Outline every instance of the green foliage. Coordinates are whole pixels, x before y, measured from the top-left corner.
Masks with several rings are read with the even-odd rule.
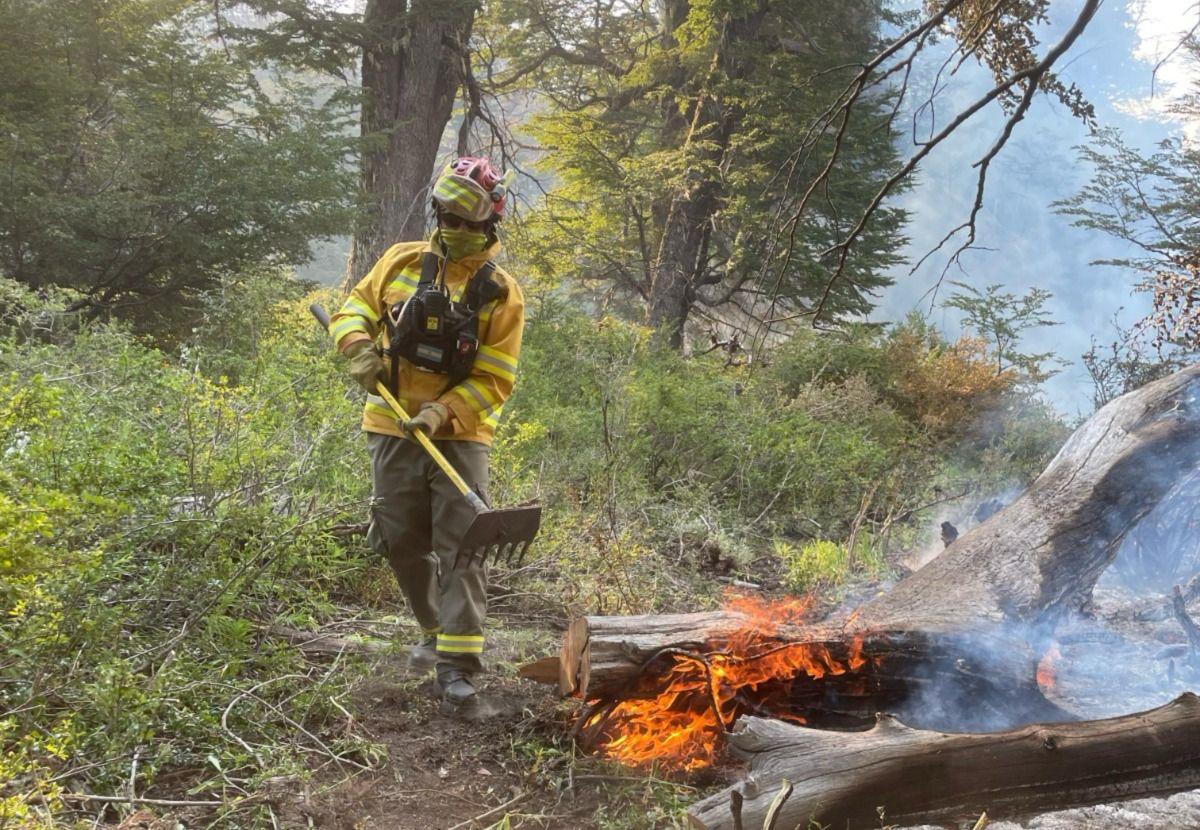
[[[1000,284],[989,285],[981,290],[963,282],[951,282],[958,289],[942,305],[948,308],[955,308],[963,313],[965,327],[987,341],[995,357],[997,375],[1015,368],[1025,381],[1040,382],[1055,374],[1055,370],[1046,370],[1043,365],[1054,358],[1052,352],[1030,354],[1018,351],[1023,332],[1033,329],[1058,325],[1050,316],[1044,305],[1054,296],[1047,290],[1035,287],[1022,296],[1003,291]]]
[[[802,130],[841,93],[845,80],[824,70],[862,60],[873,51],[879,18],[874,4],[856,5],[852,15],[842,8],[801,0],[766,5],[712,0],[682,4],[620,4],[601,12],[590,4],[558,2],[549,14],[542,3],[509,0],[491,3],[477,30],[513,67],[496,84],[526,90],[547,100],[525,127],[544,150],[537,165],[556,185],[518,231],[518,247],[530,272],[549,282],[564,281],[640,321],[661,287],[654,275],[664,254],[664,234],[671,211],[686,210],[689,223],[706,231],[686,243],[690,275],[687,304],[729,315],[753,306],[758,295],[771,295],[783,309],[810,305],[824,293],[830,262],[822,252],[842,238],[846,217],[856,215],[876,192],[896,158],[889,130],[880,128],[889,107],[886,95],[864,97],[841,142],[842,163],[792,232],[779,218],[789,216],[834,149],[834,130],[812,153],[798,153]],[[902,210],[885,207],[866,231],[847,264],[846,277],[827,298],[826,309],[833,316],[867,311],[872,291],[888,283],[883,273],[904,242]]]
[[[952,477],[957,487],[969,481],[1006,484],[1035,475],[1063,438],[1063,428],[1054,415],[994,373],[994,357],[974,341],[948,345],[916,320],[890,331],[864,327],[837,334],[806,332],[774,351],[769,369],[725,365],[713,355],[686,358],[661,346],[648,330],[607,317],[597,321],[555,301],[546,299],[528,324],[521,374],[494,457],[496,489],[505,502],[540,496],[548,511],[538,548],[559,570],[552,590],[567,610],[609,612],[695,606],[696,599],[678,591],[680,574],[692,574],[703,552],[714,550],[744,570],[754,558],[803,547],[807,541],[855,538],[855,556],[843,567],[818,557],[798,583],[835,585],[854,573],[879,573],[887,539],[872,536],[872,528],[897,528],[896,519]]]
[[[1131,270],[1137,275],[1136,288],[1152,295],[1153,309],[1122,342],[1114,344],[1112,361],[1103,366],[1093,346],[1089,369],[1097,383],[1097,400],[1105,399],[1119,384],[1105,390],[1108,379],[1096,375],[1128,375],[1131,382],[1177,361],[1185,360],[1200,347],[1200,305],[1196,304],[1195,287],[1200,275],[1200,228],[1194,220],[1200,208],[1200,149],[1184,136],[1163,140],[1152,154],[1144,154],[1128,146],[1116,129],[1098,130],[1090,145],[1078,149],[1081,160],[1094,168],[1093,179],[1074,196],[1056,203],[1059,211],[1074,216],[1076,226],[1100,231],[1128,244],[1139,255],[1097,262]],[[1175,106],[1176,114],[1186,121],[1200,115],[1200,86],[1195,86],[1190,94]],[[1200,58],[1200,42],[1190,37],[1181,44],[1193,66]],[[1141,356],[1149,340],[1157,354],[1157,361]]]
[[[1107,128],[1096,132],[1091,144],[1077,148],[1080,160],[1092,168],[1094,177],[1074,196],[1056,203],[1059,211],[1074,217],[1076,226],[1094,230],[1131,243],[1139,257],[1100,261],[1104,264],[1128,268],[1150,275],[1200,250],[1200,230],[1194,220],[1200,201],[1196,186],[1200,171],[1200,149],[1183,137],[1164,140],[1153,153],[1143,154],[1127,145],[1118,130]],[[1181,115],[1190,117],[1200,114],[1200,100],[1193,98],[1185,102]],[[1200,44],[1191,47],[1200,58]]]
[[[324,618],[339,595],[354,593],[366,562],[327,535],[328,524],[357,513],[366,493],[355,418],[340,367],[303,307],[302,288],[278,274],[262,274],[230,289],[232,301],[275,299],[257,306],[256,328],[229,339],[237,353],[208,346],[202,361],[189,346],[182,360],[148,347],[117,326],[92,326],[47,343],[10,336],[0,341],[0,456],[0,651],[0,709],[12,713],[1,723],[0,766],[25,794],[40,793],[54,806],[62,771],[81,767],[75,782],[113,792],[127,785],[131,759],[138,756],[138,791],[167,770],[184,777],[195,794],[254,786],[271,775],[305,773],[308,753],[347,754],[354,763],[369,764],[376,750],[360,735],[330,728],[342,717],[334,703],[355,676],[354,672],[315,673],[295,649],[263,637],[262,629],[277,619],[302,627]],[[3,290],[26,310],[3,321],[19,332],[38,312],[36,298],[10,282]],[[226,324],[220,317],[203,320],[195,341],[214,343]]]
[[[786,584],[789,590],[800,593],[806,593],[816,588],[821,581],[835,575],[841,575],[845,573],[848,558],[844,546],[836,542],[825,540],[814,540],[798,547],[781,541],[776,543],[776,553],[784,563],[786,576]]]
[[[292,264],[306,260],[311,239],[340,232],[349,224],[353,179],[343,160],[349,146],[342,134],[349,114],[344,105],[285,76],[273,74],[206,37],[205,5],[181,0],[98,0],[76,3],[17,0],[0,9],[0,28],[22,34],[0,44],[0,164],[7,181],[0,197],[0,273],[34,287],[65,285],[81,290],[80,307],[118,308],[145,324],[167,329],[197,302],[198,293],[218,285],[222,276],[256,264]]]
[[[886,573],[887,567],[880,547],[864,536],[856,536],[845,544],[819,538],[799,545],[780,540],[774,543],[774,551],[784,565],[784,584],[789,591],[798,594],[808,594],[824,588],[839,588],[854,578],[877,578]],[[854,546],[854,556],[849,553],[849,544]]]

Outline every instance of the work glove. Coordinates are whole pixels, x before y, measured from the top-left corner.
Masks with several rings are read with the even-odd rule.
[[[431,401],[423,403],[418,414],[404,423],[404,429],[409,432],[413,432],[419,429],[431,436],[435,435],[449,422],[450,414],[448,408],[439,403]]]
[[[350,358],[350,373],[359,384],[369,392],[374,394],[376,390],[376,382],[384,378],[384,365],[380,355],[376,352],[373,342],[368,340],[361,340],[353,343],[346,348],[345,353]]]

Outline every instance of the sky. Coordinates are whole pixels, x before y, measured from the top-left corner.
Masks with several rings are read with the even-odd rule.
[[[1053,293],[1047,309],[1061,325],[1029,333],[1022,347],[1029,352],[1053,351],[1069,363],[1045,385],[1049,402],[1069,417],[1091,412],[1091,384],[1080,360],[1094,334],[1102,344],[1114,340],[1113,316],[1127,326],[1148,311],[1148,298],[1132,290],[1136,278],[1121,269],[1089,264],[1098,259],[1117,258],[1130,253],[1128,245],[1094,231],[1071,227],[1072,218],[1056,214],[1050,203],[1073,195],[1090,177],[1090,169],[1077,160],[1075,146],[1087,143],[1088,130],[1058,102],[1040,95],[991,169],[976,244],[992,250],[969,251],[946,278],[982,286],[999,283],[1017,295],[1039,286]],[[1173,122],[1166,107],[1197,80],[1183,60],[1172,60],[1159,69],[1151,92],[1155,66],[1195,22],[1200,11],[1197,0],[1108,0],[1056,69],[1062,79],[1077,84],[1095,107],[1098,124],[1120,128],[1128,144],[1147,152],[1164,137],[1180,133],[1200,140],[1200,125]],[[993,107],[931,155],[919,170],[918,185],[897,201],[910,211],[908,256],[913,263],[970,213],[976,173],[970,165],[993,144],[1002,124],[1002,114]],[[872,320],[898,320],[913,309],[930,314],[931,295],[947,259],[936,255],[913,275],[907,265],[893,270],[895,284],[884,292]],[[994,84],[985,69],[967,66],[945,89],[945,106],[969,101]],[[1076,15],[1080,0],[1053,2],[1043,44],[1055,42]],[[958,312],[933,303],[931,320],[952,337],[960,332]],[[917,69],[927,79],[942,61],[932,52]],[[937,303],[946,296],[948,286],[942,286]]]

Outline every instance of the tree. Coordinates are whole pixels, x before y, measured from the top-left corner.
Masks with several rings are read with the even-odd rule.
[[[370,36],[363,49],[361,76],[363,85],[361,187],[366,213],[355,234],[349,277],[357,282],[394,241],[423,237],[429,182],[441,141],[469,61],[467,46],[477,4],[471,0],[368,0],[364,20]]]
[[[961,238],[947,265],[972,246],[989,168],[1040,90],[1055,96],[1087,122],[1093,111],[1077,90],[1058,79],[1052,70],[1092,19],[1100,0],[1086,0],[1061,38],[1042,53],[1037,31],[1050,17],[1048,1],[930,0],[918,11],[897,13],[887,4],[865,2],[831,7],[798,0],[669,0],[654,5],[628,0],[597,4],[559,0],[496,0],[499,26],[482,25],[485,55],[505,57],[483,62],[494,88],[545,93],[551,108],[528,127],[545,151],[540,160],[552,187],[529,232],[532,267],[549,274],[575,273],[605,303],[619,303],[664,330],[677,345],[689,320],[705,317],[710,325],[740,329],[752,348],[799,320],[833,319],[866,310],[901,242],[903,216],[888,200],[908,185],[919,165],[961,126],[991,105],[1007,116],[996,140],[977,161],[975,200],[969,215],[935,249]],[[943,79],[971,60],[981,63],[995,76],[996,85],[967,103],[940,101]],[[944,32],[955,43],[923,102],[910,84],[914,62]],[[903,160],[894,149],[903,116],[912,112],[915,149]],[[513,65],[511,55],[530,57]],[[885,39],[885,27],[900,34]]]
[[[457,98],[470,71],[469,43],[479,0],[367,0],[361,14],[331,0],[242,0],[242,5],[267,18],[268,24],[237,27],[235,35],[257,45],[261,58],[327,72],[345,81],[356,75],[360,88],[360,218],[355,231],[348,278],[351,284],[361,278],[388,246],[399,240],[421,238],[425,232],[428,189],[442,140]]]
[[[1153,311],[1136,329],[1149,335],[1160,352],[1174,346],[1189,350],[1200,348],[1200,226],[1195,217],[1200,214],[1200,148],[1181,137],[1164,140],[1151,155],[1144,155],[1127,146],[1115,130],[1103,130],[1089,146],[1079,148],[1080,158],[1094,167],[1093,179],[1074,196],[1056,203],[1060,211],[1075,217],[1074,225],[1100,231],[1131,244],[1137,253],[1128,257],[1103,260],[1096,263],[1126,268],[1139,275],[1136,288],[1152,293]],[[1179,113],[1186,117],[1200,116],[1200,98],[1195,95],[1181,103]],[[1195,59],[1200,60],[1200,47],[1190,46]]]
[[[39,0],[14,0],[0,9],[0,28],[22,35],[0,43],[0,165],[6,180],[0,191],[0,270],[31,286],[67,285],[83,293],[79,306],[93,310],[122,309],[146,320],[151,313],[175,313],[230,272],[261,263],[294,264],[306,260],[310,239],[340,232],[348,223],[350,206],[343,158],[348,148],[337,132],[344,113],[337,104],[313,99],[311,90],[289,78],[260,73],[244,57],[199,38],[195,4],[182,0],[95,0],[68,4]]]
[[[1099,231],[1130,244],[1132,255],[1093,263],[1124,268],[1136,275],[1135,287],[1151,294],[1152,312],[1127,331],[1114,323],[1116,337],[1105,349],[1094,340],[1083,360],[1093,382],[1097,407],[1130,389],[1168,373],[1189,362],[1200,345],[1200,224],[1195,220],[1200,213],[1200,148],[1182,135],[1162,141],[1153,152],[1146,155],[1127,145],[1118,130],[1099,130],[1088,145],[1077,148],[1081,160],[1093,166],[1093,178],[1073,196],[1055,203],[1060,212],[1074,217],[1074,225]],[[1200,83],[1170,108],[1184,122],[1200,116]],[[1200,65],[1200,43],[1192,32],[1175,49],[1192,67]]]
[[[1006,145],[1040,90],[1056,96],[1074,115],[1091,124],[1094,110],[1075,87],[1064,85],[1051,71],[1092,21],[1101,0],[1084,0],[1062,37],[1039,57],[1036,27],[1049,21],[1050,0],[1022,0],[1012,3],[983,0],[925,0],[924,15],[864,63],[852,63],[842,69],[852,75],[835,104],[824,111],[802,136],[801,151],[831,129],[844,136],[852,114],[871,101],[871,93],[892,84],[898,88],[896,102],[886,123],[889,129],[895,124],[904,100],[915,97],[909,85],[915,60],[942,32],[950,32],[955,46],[943,60],[923,101],[913,110],[911,130],[915,148],[905,161],[889,174],[841,239],[824,252],[834,260],[822,296],[806,313],[814,319],[822,317],[835,288],[845,279],[850,255],[875,220],[885,199],[910,180],[919,165],[965,124],[993,104],[1001,107],[1006,117],[994,142],[973,164],[976,176],[974,199],[966,220],[948,231],[938,243],[917,261],[913,271],[955,238],[963,238],[947,259],[941,277],[976,242],[976,221],[984,202],[989,166]],[[974,99],[937,106],[945,75],[953,75],[972,58],[990,69],[996,85]],[[805,215],[812,195],[839,164],[841,155],[836,147],[830,160],[787,217],[783,227],[793,230]]]
[[[1156,358],[1146,356],[1144,339],[1137,330],[1125,330],[1113,320],[1114,338],[1106,345],[1102,345],[1094,335],[1091,339],[1090,349],[1080,357],[1093,385],[1093,406],[1098,409],[1120,396],[1181,369],[1189,362],[1183,355],[1173,350],[1165,354],[1160,350]]]
[[[841,237],[843,217],[860,208],[879,180],[879,171],[895,160],[889,133],[872,129],[887,111],[887,95],[877,95],[844,143],[854,169],[826,184],[818,207],[797,234],[799,248],[792,256],[773,227],[784,200],[797,197],[829,155],[835,140],[829,135],[818,151],[802,157],[793,152],[798,128],[833,100],[834,88],[819,81],[820,73],[846,61],[861,60],[876,44],[880,15],[872,2],[832,10],[810,0],[747,2],[674,0],[651,14],[644,4],[628,4],[607,14],[564,16],[555,20],[536,17],[536,4],[508,3],[499,50],[533,56],[532,68],[496,76],[499,86],[511,90],[519,78],[531,92],[547,88],[548,107],[526,126],[545,151],[538,164],[557,184],[523,230],[532,266],[547,273],[571,273],[592,290],[665,331],[673,345],[681,346],[686,323],[698,315],[713,324],[746,330],[772,295],[798,306],[823,288],[820,251]],[[837,313],[861,313],[870,308],[869,294],[887,283],[880,273],[902,243],[902,212],[888,207],[850,264],[852,278],[830,304]]]
[[[963,313],[964,325],[989,343],[995,362],[996,376],[1015,368],[1026,379],[1037,383],[1055,374],[1056,370],[1045,370],[1042,365],[1053,358],[1053,352],[1039,353],[1025,353],[1017,350],[1023,332],[1037,328],[1058,325],[1045,309],[1045,303],[1054,296],[1047,290],[1035,287],[1022,296],[1002,291],[1002,284],[991,284],[980,290],[963,282],[952,282],[960,291],[954,293],[943,303],[944,307],[957,309]]]

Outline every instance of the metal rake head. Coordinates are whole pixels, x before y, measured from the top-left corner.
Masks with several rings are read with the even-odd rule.
[[[460,542],[454,568],[479,566],[489,558],[495,563],[504,562],[509,565],[521,563],[540,526],[541,506],[535,503],[511,508],[491,509],[479,512],[475,517]]]

